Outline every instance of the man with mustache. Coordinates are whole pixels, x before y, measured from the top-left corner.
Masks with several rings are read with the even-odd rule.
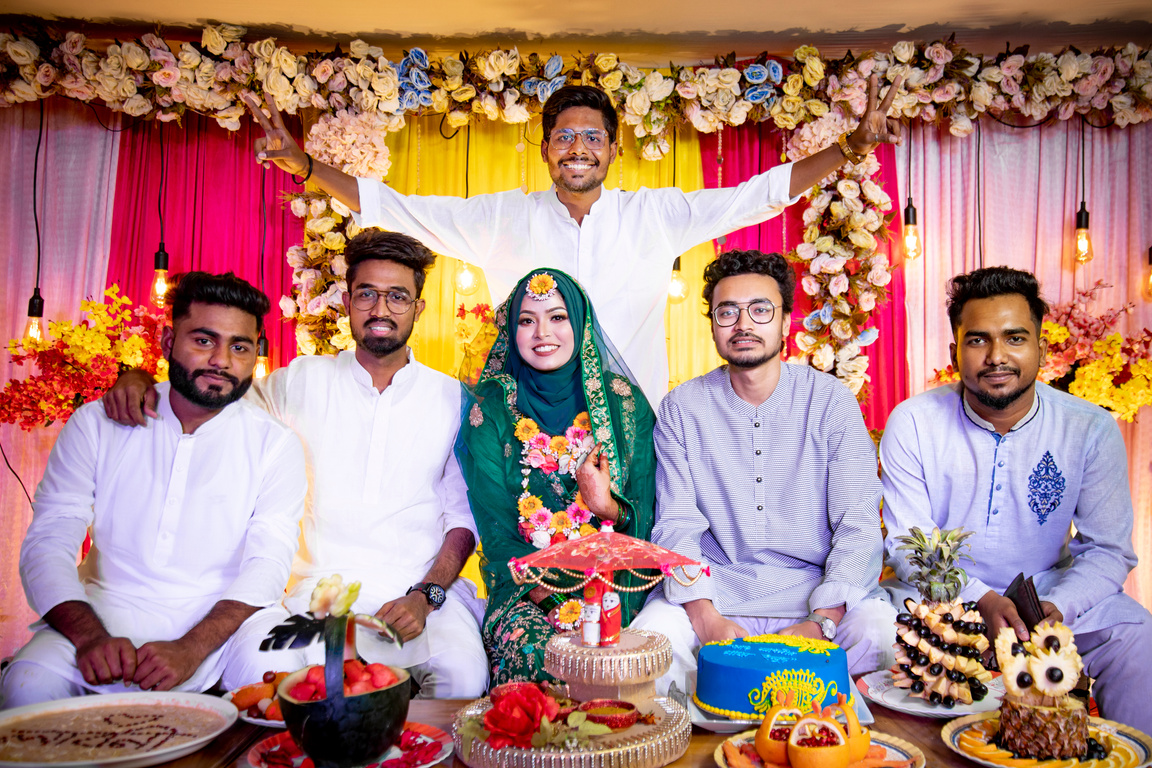
[[[294,613],[306,612],[312,589],[320,578],[336,573],[363,584],[354,610],[378,616],[396,629],[405,643],[402,648],[386,642],[376,633],[359,627],[358,650],[368,660],[410,668],[425,697],[472,698],[481,695],[487,684],[487,660],[471,605],[475,595],[456,577],[475,546],[475,526],[453,448],[460,423],[461,390],[458,382],[417,362],[406,343],[425,305],[419,294],[436,256],[412,237],[370,229],[349,240],[345,250],[347,291],[343,298],[356,348],[335,356],[301,356],[254,386],[250,397],[298,432],[304,443],[313,487],[303,522],[303,544],[292,568],[293,581],[284,605]],[[110,416],[125,424],[145,423],[142,400],[151,401],[148,376],[126,373],[104,400]],[[306,648],[308,663],[323,663],[322,643]]]
[[[961,527],[974,532],[962,601],[977,601],[991,639],[1009,625],[1023,642],[1033,628],[1024,625],[1012,601],[1002,596],[1018,573],[1033,577],[1046,619],[1063,622],[1072,630],[1102,715],[1152,733],[1152,675],[1152,615],[1123,591],[1125,579],[1137,561],[1132,544],[1133,508],[1129,487],[1127,454],[1115,419],[1102,408],[1036,381],[1048,346],[1041,329],[1047,308],[1033,274],[1004,267],[990,267],[954,277],[950,285],[948,311],[954,336],[950,352],[961,382],[927,391],[899,405],[889,417],[880,447],[888,557],[902,582],[886,583],[898,604],[916,591],[906,583],[912,571],[894,539],[916,526],[923,531]]]
[[[775,216],[812,186],[847,162],[860,162],[881,143],[897,143],[901,125],[885,115],[903,80],[898,77],[881,101],[876,76],[869,83],[868,105],[857,128],[826,148],[796,162],[780,165],[735,187],[685,193],[674,187],[628,191],[603,187],[608,171],[618,154],[616,108],[606,93],[592,86],[564,86],[555,91],[543,105],[541,156],[548,166],[553,188],[525,195],[520,189],[466,198],[400,194],[376,180],[354,178],[307,156],[287,131],[271,99],[265,99],[270,118],[247,96],[247,103],[267,134],[255,143],[256,159],[309,179],[355,212],[357,224],[412,234],[436,252],[482,267],[494,299],[500,301],[529,269],[552,266],[573,276],[586,288],[603,326],[654,407],[668,390],[668,369],[664,320],[669,280],[674,260],[689,248]]]
[[[293,431],[242,398],[251,383],[258,335],[270,303],[264,294],[236,276],[190,272],[171,289],[172,325],[163,330],[162,345],[171,380],[156,387],[155,419],[143,429],[128,429],[111,421],[97,402],[80,407],[59,434],[35,497],[34,516],[21,550],[20,571],[29,603],[42,617],[30,642],[20,650],[3,676],[0,705],[11,707],[90,693],[133,689],[203,691],[221,681],[230,688],[258,681],[279,655],[257,652],[262,636],[288,616],[279,602],[288,578],[307,486],[303,449]],[[89,529],[93,545],[78,574],[75,557]]]
[[[652,596],[632,626],[665,633],[673,647],[673,665],[657,686],[663,692],[673,680],[680,686],[696,667],[695,653],[703,643],[769,633],[833,640],[845,649],[852,674],[871,671],[890,664],[892,625],[896,615],[878,584],[882,556],[876,452],[853,394],[835,378],[805,365],[783,365],[780,355],[790,325],[795,277],[782,255],[733,250],[721,255],[704,270],[705,292],[717,352],[728,364],[679,386],[661,401],[655,432],[657,509],[652,541],[708,565],[712,573],[687,588],[669,577]]]

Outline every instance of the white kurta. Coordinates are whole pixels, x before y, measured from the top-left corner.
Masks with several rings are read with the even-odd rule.
[[[362,588],[354,610],[373,615],[383,604],[404,595],[410,586],[423,580],[436,557],[449,530],[462,527],[476,534],[465,485],[452,449],[461,420],[461,384],[411,358],[382,393],[377,391],[353,352],[342,352],[336,357],[299,357],[252,388],[252,396],[299,433],[305,445],[311,483],[311,496],[303,524],[303,543],[293,566],[293,585],[285,605],[293,613],[307,610],[309,596],[318,579],[339,572],[346,582],[361,581]],[[389,662],[411,667],[429,658],[426,633],[404,645],[404,653]]]
[[[360,212],[355,219],[363,227],[377,226],[417,238],[433,251],[483,268],[494,301],[502,301],[520,278],[533,268],[552,267],[565,271],[581,283],[595,306],[598,319],[656,410],[669,384],[664,320],[669,280],[674,259],[696,245],[773,217],[798,198],[788,198],[792,163],[775,167],[735,187],[684,192],[674,187],[628,192],[606,188],[579,225],[551,189],[526,195],[517,190],[468,198],[402,195],[376,180],[359,179]]]
[[[74,414],[57,439],[35,496],[34,515],[21,551],[21,575],[29,603],[40,616],[64,601],[89,601],[112,635],[128,637],[136,646],[152,640],[174,640],[188,631],[221,599],[263,608],[280,600],[298,542],[298,528],[306,492],[303,448],[293,432],[249,402],[241,401],[227,407],[191,434],[185,434],[169,403],[170,384],[157,385],[159,417],[141,428],[123,427],[106,418],[102,402],[87,403]],[[219,679],[223,662],[218,649],[181,689],[206,688]],[[54,656],[50,659],[28,659],[52,668],[57,675],[81,682],[78,671]],[[90,526],[94,548],[78,574],[75,556]]]

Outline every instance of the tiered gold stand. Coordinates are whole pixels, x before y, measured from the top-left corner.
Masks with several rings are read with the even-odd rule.
[[[618,646],[591,648],[581,646],[577,633],[568,633],[551,638],[545,652],[545,669],[554,676],[567,682],[569,696],[580,701],[601,698],[626,700],[636,704],[641,713],[655,715],[655,724],[639,723],[625,730],[593,738],[587,746],[568,749],[558,747],[493,749],[480,740],[474,740],[466,763],[472,768],[658,768],[681,758],[688,746],[691,728],[688,712],[674,700],[655,696],[655,682],[670,666],[672,657],[670,644],[662,634],[640,630],[624,629]],[[487,697],[474,702],[457,713],[453,729],[456,752],[463,759],[459,727],[464,718],[482,716],[492,705]]]

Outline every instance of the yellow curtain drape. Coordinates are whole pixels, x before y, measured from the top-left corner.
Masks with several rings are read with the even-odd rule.
[[[455,132],[442,124],[439,117],[411,119],[405,129],[388,136],[392,165],[387,181],[392,188],[405,194],[468,196],[519,188],[526,192],[545,190],[552,186],[547,167],[540,157],[541,120],[537,115],[529,123],[516,125],[484,120]],[[427,306],[409,341],[418,360],[453,377],[462,362],[464,338],[457,337],[457,308],[462,304],[469,308],[478,303],[492,303],[492,298],[484,280],[475,293],[464,297],[455,291],[455,276],[461,262],[442,256],[429,274],[423,293]],[[689,284],[688,298],[678,304],[670,304],[666,313],[667,340],[670,368],[670,387],[708,371],[719,363],[701,307],[702,268],[715,256],[711,242],[688,251],[681,258],[682,275]],[[659,163],[639,159],[628,126],[622,126],[621,151],[606,180],[606,187],[632,190],[676,185],[687,192],[702,188],[703,181],[699,143],[695,130],[680,131],[673,152]],[[471,557],[461,574],[476,583],[483,597],[483,585],[476,556]]]

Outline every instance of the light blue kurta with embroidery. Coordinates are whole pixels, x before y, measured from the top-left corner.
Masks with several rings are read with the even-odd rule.
[[[1038,382],[1032,410],[1003,437],[962,402],[959,384],[937,388],[902,403],[890,415],[880,447],[888,560],[906,584],[912,571],[894,539],[915,526],[925,531],[962,527],[976,533],[970,538],[972,563],[963,562],[970,581],[962,593],[963,600],[978,600],[990,589],[1002,594],[1018,573],[1034,577],[1040,599],[1055,604],[1075,632],[1088,632],[1136,619],[1125,614],[1137,604],[1109,599],[1106,613],[1089,609],[1123,590],[1124,580],[1137,561],[1131,542],[1133,519],[1126,450],[1116,422],[1104,409]]]

